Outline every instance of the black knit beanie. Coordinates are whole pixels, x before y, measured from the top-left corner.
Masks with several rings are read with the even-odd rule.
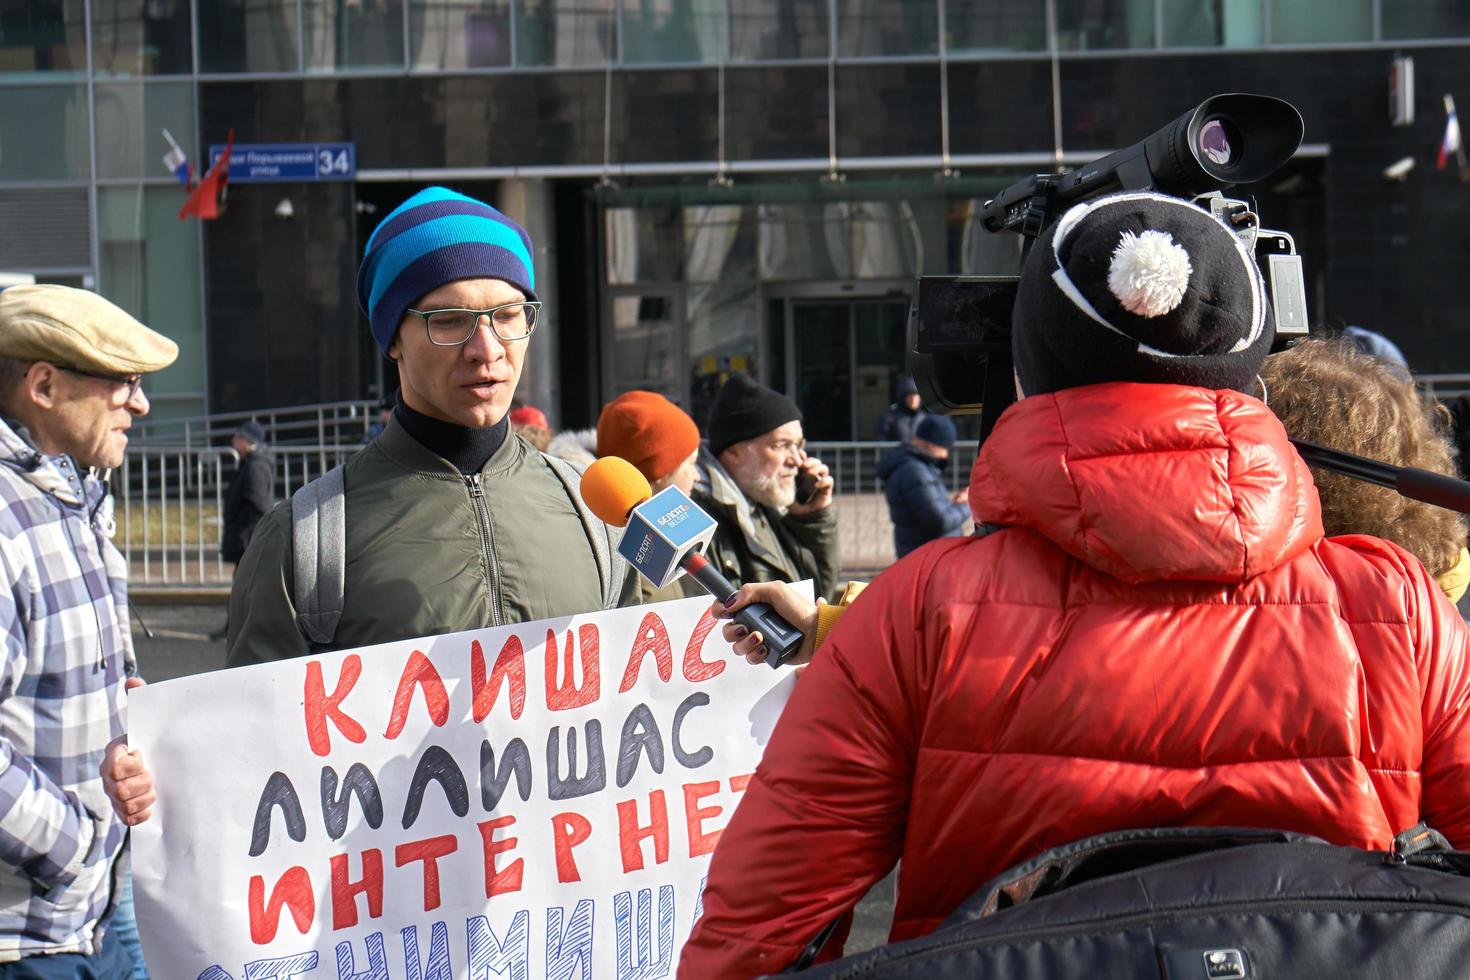
[[[757,382],[747,374],[739,373],[731,376],[719,391],[711,408],[708,426],[710,451],[717,455],[736,443],[765,434],[791,421],[801,421],[802,414],[792,399]]]
[[[1151,192],[1129,192],[1102,197],[1074,206],[1042,234],[1031,251],[1022,272],[1012,322],[1015,366],[1024,394],[1035,395],[1078,386],[1114,381],[1167,383],[1249,392],[1275,336],[1270,307],[1254,257],[1223,222],[1189,201]]]

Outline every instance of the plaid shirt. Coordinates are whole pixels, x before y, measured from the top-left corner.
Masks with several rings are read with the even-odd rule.
[[[125,838],[125,827],[115,817],[98,774],[105,746],[125,729],[124,677],[136,670],[127,618],[125,561],[111,542],[111,502],[97,478],[81,474],[70,457],[45,457],[28,445],[7,422],[0,421],[0,634],[4,644],[0,675],[0,963],[41,953],[96,952],[101,940],[98,924],[113,899],[112,869]]]

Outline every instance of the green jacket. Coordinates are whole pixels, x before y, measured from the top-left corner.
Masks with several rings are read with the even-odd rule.
[[[332,647],[347,648],[422,636],[585,613],[603,608],[603,593],[589,535],[607,531],[585,527],[562,482],[542,456],[518,436],[508,438],[479,474],[485,516],[483,522],[469,480],[390,419],[384,432],[345,465],[346,560],[344,609]],[[276,506],[257,526],[235,575],[229,607],[228,666],[305,656],[312,650],[297,625],[293,601],[291,510],[288,500]],[[622,605],[638,604],[638,577],[622,562]]]
[[[751,582],[812,580],[816,596],[836,599],[841,566],[836,509],[830,506],[810,514],[797,516],[751,502],[707,449],[701,448],[699,460],[700,479],[691,497],[718,522],[718,529],[706,554],[736,586]]]

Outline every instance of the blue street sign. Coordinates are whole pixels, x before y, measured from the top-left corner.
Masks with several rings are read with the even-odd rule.
[[[294,144],[235,144],[231,154],[228,177],[230,182],[246,183],[338,181],[355,179],[355,143],[298,143]],[[209,149],[210,168],[214,166],[224,151],[224,144],[212,144]]]

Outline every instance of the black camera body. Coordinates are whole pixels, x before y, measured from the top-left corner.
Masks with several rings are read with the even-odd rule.
[[[1190,199],[1225,222],[1257,257],[1273,308],[1277,350],[1290,345],[1308,334],[1304,277],[1293,239],[1285,232],[1261,228],[1252,202],[1226,197],[1221,189],[1262,179],[1283,165],[1299,147],[1303,133],[1302,117],[1290,103],[1272,97],[1235,93],[1209,98],[1142,141],[1065,174],[1041,174],[1023,179],[1000,192],[980,213],[980,221],[989,232],[1016,232],[1024,236],[1022,261],[1039,234],[1067,208],[1080,200],[1120,190],[1152,190]],[[1011,363],[1011,316],[1018,276],[924,276],[918,281],[908,329],[909,369],[928,409],[945,414],[982,414],[982,439],[1014,397]]]

